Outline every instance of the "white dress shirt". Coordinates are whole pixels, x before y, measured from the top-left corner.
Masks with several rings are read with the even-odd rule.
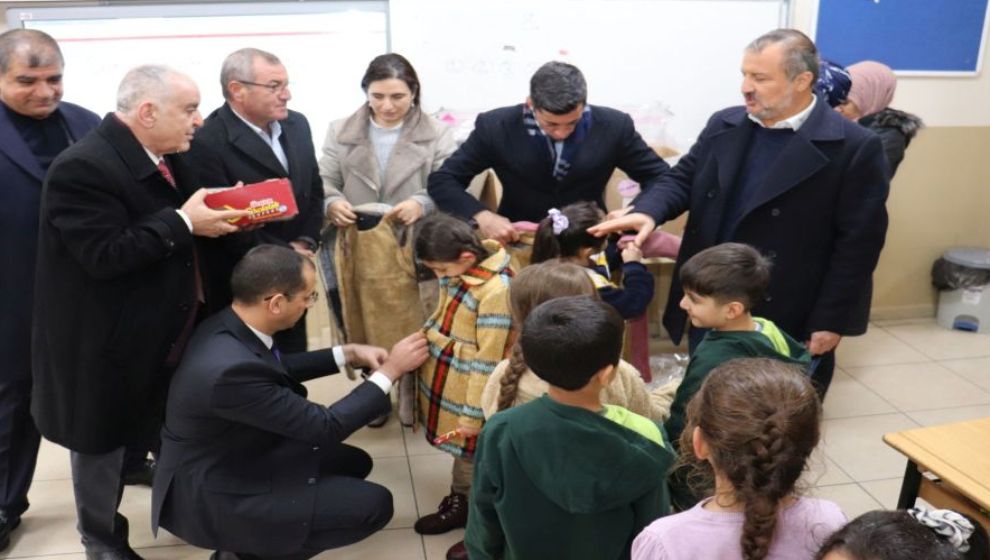
[[[385,394],[389,393],[393,385],[391,380],[383,373],[376,371],[366,379],[380,388]],[[347,363],[342,346],[335,346],[332,350],[335,362],[339,371],[343,371]],[[245,324],[262,342],[270,351],[274,343],[273,337],[264,333],[245,323]]]
[[[279,121],[273,121],[269,123],[270,133],[250,122],[231,107],[231,111],[259,136],[272,150],[274,154],[285,170],[289,173],[289,166],[286,154],[279,140],[282,133],[282,129]]]
[[[763,128],[778,129],[792,129],[796,132],[808,119],[817,102],[817,97],[812,93],[812,101],[807,107],[798,113],[788,118],[777,122],[773,125],[768,127],[759,119],[752,114],[748,114],[749,119],[756,123]]]

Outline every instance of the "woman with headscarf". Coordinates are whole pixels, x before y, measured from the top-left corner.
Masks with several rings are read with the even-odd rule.
[[[905,150],[923,123],[919,117],[890,107],[896,87],[896,78],[891,68],[881,63],[873,61],[864,61],[846,67],[853,81],[846,101],[838,106],[837,110],[846,117],[874,131],[880,136],[887,159],[890,165],[891,177],[895,174],[898,166],[903,159]]]
[[[819,99],[824,100],[830,107],[835,108],[846,101],[851,85],[851,78],[847,70],[842,66],[825,59],[821,59],[819,67],[819,76],[815,88],[815,92]]]

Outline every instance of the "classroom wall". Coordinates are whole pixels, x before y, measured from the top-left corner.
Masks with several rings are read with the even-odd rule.
[[[990,67],[990,53],[985,39],[983,58],[984,70],[978,77],[968,78],[901,77],[892,106],[919,115],[927,124],[910,146],[893,182],[888,207],[890,222],[887,240],[874,280],[873,318],[883,319],[934,315],[937,295],[930,285],[930,264],[948,248],[956,246],[979,246],[990,248],[990,221],[986,218],[990,207]],[[793,26],[810,34],[814,32],[814,15],[819,0],[792,0],[791,20]]]

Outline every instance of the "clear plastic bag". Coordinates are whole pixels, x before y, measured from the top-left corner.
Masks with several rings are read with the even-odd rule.
[[[675,353],[671,354],[663,354],[651,356],[649,360],[650,369],[652,374],[652,381],[646,385],[649,390],[664,386],[672,382],[682,380],[684,376],[689,360],[689,355],[682,353]]]

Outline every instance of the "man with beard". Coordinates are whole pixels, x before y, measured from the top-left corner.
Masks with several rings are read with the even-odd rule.
[[[674,340],[679,342],[686,328],[686,314],[678,305],[684,294],[677,277],[680,266],[698,251],[729,240],[753,245],[774,262],[769,290],[753,312],[768,319],[805,344],[815,358],[813,378],[823,398],[832,377],[835,349],[842,336],[861,335],[867,330],[873,275],[884,241],[887,225],[888,170],[878,136],[845,120],[813,94],[820,60],[814,43],[798,30],[782,29],[763,34],[746,48],[742,64],[744,105],[715,112],[689,153],[651,189],[638,196],[629,212],[590,229],[596,235],[632,229],[639,231],[637,243],[642,243],[658,224],[690,211],[663,322]],[[693,328],[688,335],[693,349],[705,333]]]

